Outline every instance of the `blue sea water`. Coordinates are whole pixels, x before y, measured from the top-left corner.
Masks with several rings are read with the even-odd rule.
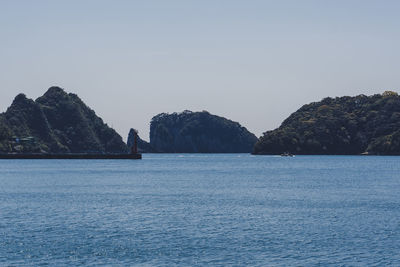
[[[330,266],[400,266],[400,157],[314,156],[281,157],[228,154],[191,154],[173,155],[145,154],[142,160],[0,160],[0,266],[119,266]]]

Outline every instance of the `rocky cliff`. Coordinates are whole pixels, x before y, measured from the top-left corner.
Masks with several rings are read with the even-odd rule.
[[[97,116],[94,111],[87,107],[77,95],[67,93],[62,89],[58,87],[51,87],[43,96],[34,101],[21,94],[16,97],[11,105],[5,113],[0,114],[0,152],[4,153],[11,152],[30,152],[53,153],[126,153],[128,150],[120,135],[114,130],[106,125],[102,119]]]
[[[264,133],[253,149],[254,154],[280,154],[286,152],[297,154],[367,154],[400,155],[400,98],[396,92],[387,92],[370,96],[361,95],[354,97],[348,97],[326,98],[321,101],[305,105],[288,117],[279,128]]]
[[[238,123],[219,116],[213,115],[205,111],[199,112],[183,111],[185,112],[168,114],[164,113],[158,115],[152,118],[150,128],[150,143],[153,148],[159,152],[178,153],[246,153],[251,152],[253,147],[257,140],[256,136],[243,127]]]
[[[151,144],[141,139],[139,135],[138,136],[137,142],[138,152],[141,153],[154,153],[158,152],[150,145]],[[130,151],[131,149],[134,144],[134,139],[135,129],[130,129],[130,130],[128,135],[127,144]]]

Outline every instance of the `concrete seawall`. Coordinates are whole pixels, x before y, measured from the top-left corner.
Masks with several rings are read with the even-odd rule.
[[[142,155],[138,153],[136,154],[0,154],[0,159],[142,159]]]

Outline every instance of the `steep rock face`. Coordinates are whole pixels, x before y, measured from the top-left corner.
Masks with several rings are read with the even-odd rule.
[[[122,139],[116,132],[105,124],[102,119],[96,116],[95,112],[85,105],[81,99],[76,94],[68,94],[59,87],[51,87],[44,95],[36,100],[43,108],[45,114],[55,133],[62,143],[67,145],[71,152],[78,152],[83,151],[101,153],[111,153],[126,152],[127,148]]]
[[[127,153],[127,147],[120,136],[112,129],[103,123],[102,119],[96,116],[95,112],[86,106],[79,97],[73,94],[68,94],[62,89],[58,87],[51,87],[43,96],[34,101],[26,98],[22,93],[16,97],[13,103],[7,111],[0,116],[0,152],[45,152],[58,153],[63,152],[82,153],[86,152],[97,153]],[[20,138],[25,142],[18,142]],[[7,134],[2,136],[2,132]]]
[[[150,127],[150,145],[159,152],[178,153],[246,153],[251,152],[254,145],[257,140],[256,136],[243,127],[239,123],[217,116],[213,115],[205,111],[199,112],[185,111],[181,113],[175,113],[169,114],[163,113],[153,117]]]
[[[144,140],[141,139],[138,134],[137,145],[139,154],[140,153],[155,153],[157,152],[149,143]],[[134,129],[130,129],[128,136],[127,143],[129,150],[131,150],[133,145],[134,145],[134,137],[135,131]]]
[[[254,154],[280,154],[286,152],[297,154],[358,154],[362,153],[377,154],[400,154],[400,97],[395,92],[386,92],[381,95],[348,97],[326,98],[321,101],[305,105],[286,119],[279,128],[264,133],[254,148]]]
[[[65,151],[66,147],[59,143],[52,130],[40,105],[32,100],[27,98],[24,94],[20,94],[15,97],[13,102],[6,112],[2,114],[4,119],[2,123],[3,127],[9,128],[9,134],[7,138],[1,138],[1,140],[12,140],[13,136],[15,138],[21,139],[34,136],[38,140],[42,141],[38,143],[26,142],[27,143],[17,145],[17,151],[26,152],[40,152],[50,150]],[[10,146],[6,146],[5,150],[9,150]]]

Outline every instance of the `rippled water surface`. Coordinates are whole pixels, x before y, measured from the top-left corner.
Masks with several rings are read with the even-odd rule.
[[[138,161],[123,160],[0,160],[0,266],[35,266],[39,265],[62,266],[86,265],[91,266],[107,265],[150,266],[203,266],[249,265],[253,266],[372,265],[400,265],[400,157],[384,157],[298,156],[294,158],[244,155],[149,155]]]

